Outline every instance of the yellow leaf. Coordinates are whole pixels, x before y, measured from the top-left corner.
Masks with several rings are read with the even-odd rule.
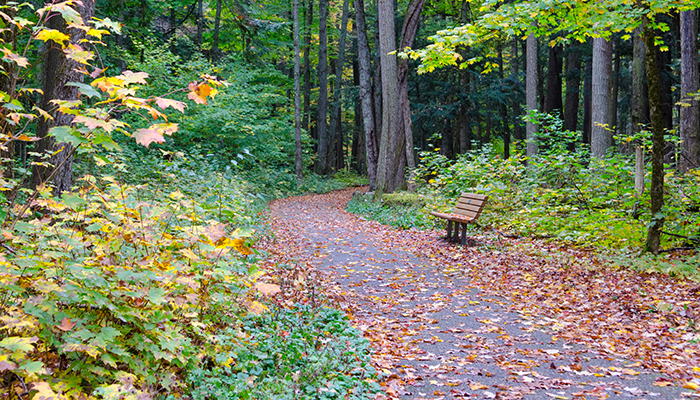
[[[697,384],[689,381],[682,385],[683,388],[698,391],[700,391],[700,385]]]
[[[261,315],[262,314],[269,309],[267,307],[261,303],[256,301],[252,301],[248,306],[248,310],[253,313],[257,315]]]
[[[57,394],[50,387],[49,383],[43,381],[41,382],[34,382],[32,388],[38,392],[31,398],[34,400],[58,400],[59,398]]]
[[[489,387],[479,383],[469,384],[471,390],[479,390],[486,389]]]
[[[249,255],[253,254],[253,253],[250,248],[248,248],[245,244],[245,240],[240,238],[238,238],[233,240],[233,247],[240,253],[244,255]]]
[[[42,29],[35,37],[36,39],[41,40],[45,42],[49,40],[53,40],[53,41],[62,45],[66,41],[70,39],[69,36],[57,30],[51,29]]]
[[[180,252],[187,258],[193,261],[198,261],[200,260],[198,256],[190,249],[184,248],[186,249],[181,249]]]

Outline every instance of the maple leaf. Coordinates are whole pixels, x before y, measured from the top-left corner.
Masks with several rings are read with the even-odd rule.
[[[68,332],[72,330],[75,326],[77,322],[72,322],[66,317],[64,317],[60,325],[55,325],[57,326],[55,327],[64,332]]]
[[[238,238],[233,240],[233,247],[240,253],[244,255],[249,255],[253,254],[253,253],[250,248],[248,248],[245,244],[245,240],[240,238]]]
[[[99,128],[101,128],[108,132],[112,132],[116,126],[113,123],[103,120],[81,115],[79,115],[74,118],[73,123],[81,123],[85,125],[88,129],[93,130]]]
[[[12,52],[10,49],[6,48],[1,48],[0,50],[2,51],[4,55],[3,60],[5,60],[9,62],[13,62],[22,68],[26,67],[29,63],[28,59],[17,54]]]
[[[164,143],[165,141],[164,136],[156,130],[152,129],[138,129],[133,135],[137,143],[147,147],[152,143],[156,142],[157,143]]]
[[[66,41],[70,40],[69,36],[57,30],[51,29],[43,29],[34,37],[37,39],[45,42],[51,40],[63,46]]]
[[[198,104],[207,104],[207,99],[205,98],[212,93],[212,88],[206,83],[197,84],[196,82],[193,82],[188,85],[190,91],[188,94],[188,98],[192,100]]]
[[[34,400],[59,400],[60,398],[52,389],[49,383],[44,381],[34,382],[31,388],[37,392],[32,398]]]
[[[63,51],[67,58],[71,59],[81,64],[88,65],[90,60],[94,59],[94,53],[89,51],[83,50],[79,45],[75,44],[69,44]]]
[[[141,84],[147,84],[145,79],[149,77],[149,74],[145,72],[133,72],[129,70],[125,70],[122,74],[118,76],[126,85],[134,83]]]
[[[156,96],[155,101],[155,102],[157,106],[164,110],[168,107],[171,107],[183,113],[186,106],[186,104],[182,102],[165,98],[157,97]]]

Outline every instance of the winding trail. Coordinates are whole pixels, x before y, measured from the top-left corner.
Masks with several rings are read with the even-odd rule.
[[[270,249],[279,260],[292,260],[318,270],[324,278],[324,289],[335,298],[373,345],[375,366],[384,374],[383,386],[386,398],[421,399],[675,399],[697,396],[698,392],[680,387],[698,379],[691,371],[684,371],[697,357],[697,343],[688,342],[679,354],[690,353],[679,374],[672,377],[660,374],[642,353],[634,353],[642,344],[626,346],[618,351],[611,350],[599,327],[583,305],[552,314],[537,311],[537,302],[549,304],[543,299],[526,302],[538,290],[547,292],[546,272],[535,273],[539,260],[551,264],[552,260],[541,254],[526,254],[515,243],[477,237],[478,246],[465,248],[439,240],[440,232],[398,231],[344,212],[345,205],[357,188],[324,195],[305,196],[275,201],[270,208],[277,242]],[[570,291],[561,301],[576,303],[576,292]],[[576,325],[577,318],[592,326],[586,330]],[[551,282],[566,281],[566,277],[558,276]],[[573,252],[566,257],[578,257]]]

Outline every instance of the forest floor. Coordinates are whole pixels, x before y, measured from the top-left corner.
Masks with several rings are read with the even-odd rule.
[[[642,274],[605,265],[583,250],[564,248],[549,243],[485,236],[472,236],[472,246],[464,247],[439,239],[444,232],[394,229],[346,212],[345,206],[354,193],[365,189],[354,188],[322,195],[312,195],[279,200],[270,205],[276,243],[263,244],[273,255],[269,263],[293,265],[305,272],[303,278],[295,274],[295,279],[315,280],[329,298],[350,315],[353,323],[373,345],[373,363],[382,375],[383,398],[410,399],[672,399],[700,397],[700,285],[655,274]]]

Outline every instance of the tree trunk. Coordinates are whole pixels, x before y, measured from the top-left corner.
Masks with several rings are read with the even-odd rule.
[[[648,230],[645,246],[646,250],[657,254],[660,247],[660,237],[664,219],[661,213],[663,205],[664,185],[663,152],[665,145],[660,87],[654,33],[647,16],[645,14],[642,18],[642,31],[645,47],[645,62],[648,87],[652,137],[652,168],[650,196],[651,200],[651,219]]]
[[[500,100],[500,112],[502,124],[502,131],[501,131],[504,147],[504,159],[508,159],[510,156],[510,130],[506,102],[505,100]],[[503,56],[502,47],[499,43],[498,48],[498,61],[499,77],[501,81],[500,87],[501,89],[501,98],[503,99],[508,98],[504,92],[504,79]]]
[[[294,56],[294,103],[295,125],[295,171],[299,185],[303,180],[303,162],[302,153],[301,130],[301,109],[300,70],[300,62],[299,17],[299,0],[293,0],[293,8],[292,12],[293,16]],[[218,0],[218,6],[222,0]],[[218,16],[218,8],[217,13]]]
[[[82,83],[84,75],[77,71],[79,64],[75,61],[66,58],[60,48],[52,46],[44,55],[42,73],[42,90],[41,109],[48,110],[52,109],[51,100],[55,99],[66,100],[77,100],[79,92],[77,87],[65,85],[70,82]],[[56,112],[53,122],[40,118],[37,127],[37,136],[43,138],[37,144],[36,151],[41,154],[52,154],[49,161],[58,170],[53,177],[53,193],[58,196],[65,191],[69,191],[72,185],[72,145],[65,143],[55,143],[54,137],[46,135],[53,126],[66,126],[71,124],[73,119],[72,115]],[[73,43],[80,47],[80,42],[85,36],[84,31],[72,28],[68,29],[59,13],[49,17],[48,28],[68,33]],[[94,14],[95,0],[83,0],[82,3],[76,3],[76,8],[85,22],[90,21]],[[34,166],[32,173],[32,181],[34,187],[44,184],[53,169],[42,167]]]
[[[615,56],[612,69],[611,80],[611,95],[608,104],[608,122],[607,122],[609,129],[611,129],[610,133],[613,134],[617,132],[618,118],[617,119],[618,107],[619,83],[620,59],[620,40],[615,38],[614,45]]]
[[[524,139],[521,121],[521,106],[519,96],[513,91],[512,99],[513,119],[513,136],[516,141],[516,146],[520,146],[520,142]],[[513,37],[511,45],[511,62],[510,66],[511,70],[511,79],[516,83],[516,87],[520,87],[518,53],[518,37]]]
[[[382,131],[378,158],[377,189],[377,194],[394,192],[403,182],[404,172],[401,168],[401,154],[406,141],[399,126],[401,113],[398,83],[397,58],[396,53],[388,54],[396,49],[394,14],[394,5],[393,0],[378,0],[379,29],[382,87]]]
[[[381,47],[381,43],[379,39],[379,31],[378,12],[377,15],[377,19],[375,22],[375,60],[373,86],[373,94],[372,92],[375,120],[375,130],[377,145],[381,144],[382,122],[383,111],[382,108],[382,86],[381,63],[381,56],[382,52]]]
[[[410,105],[408,94],[408,60],[403,58],[398,61],[398,84],[400,104],[401,122],[405,139],[405,152],[409,178],[408,183],[409,192],[414,190],[414,179],[413,172],[415,168],[415,160],[413,152],[414,146]],[[401,38],[401,43],[399,49],[402,50],[408,47],[412,47],[420,20],[420,14],[424,4],[425,0],[413,0],[408,6],[402,29]]]
[[[330,143],[335,144],[335,148],[329,156],[332,161],[333,169],[337,170],[341,168],[343,155],[342,148],[342,129],[341,112],[342,90],[342,82],[344,63],[349,9],[349,0],[344,0],[343,5],[343,11],[341,20],[340,35],[338,46],[338,56],[335,65],[335,81],[330,119],[330,132],[329,137]]]
[[[634,30],[633,41],[632,79],[632,86],[631,121],[633,134],[639,133],[642,129],[642,125],[649,122],[649,111],[648,96],[645,83],[645,69],[644,65],[645,61],[644,56],[645,55],[644,42],[641,35],[641,27]]]
[[[311,34],[313,22],[313,6],[314,0],[306,0],[308,3],[308,8],[305,9],[306,22],[304,40],[304,107],[302,125],[303,129],[310,134],[310,115],[311,79],[310,53],[311,41]]]
[[[319,52],[318,56],[319,94],[317,120],[318,143],[317,158],[315,166],[315,170],[318,174],[325,175],[329,174],[329,162],[328,158],[329,150],[329,140],[327,128],[328,88],[327,32],[328,0],[320,0],[319,7]]]
[[[584,82],[583,105],[584,108],[583,113],[583,134],[582,141],[590,146],[591,142],[592,118],[591,105],[592,107],[592,58],[586,59],[584,70]]]
[[[537,39],[534,34],[530,34],[527,39],[526,97],[526,103],[527,113],[537,112],[537,79],[538,64],[537,55]],[[535,140],[535,136],[538,128],[533,122],[527,122],[526,127],[526,138],[527,142],[526,153],[528,159],[532,159],[537,153],[537,144]]]
[[[565,65],[566,81],[566,89],[564,111],[564,130],[575,132],[578,126],[578,118],[580,91],[581,75],[581,51],[580,46],[569,46]]]
[[[700,79],[698,63],[698,46],[697,41],[698,27],[697,10],[691,10],[681,13],[681,98],[680,119],[680,136],[683,142],[680,163],[681,171],[685,172],[690,169],[700,168],[700,102],[688,93],[700,93]]]
[[[212,41],[212,47],[210,57],[214,62],[218,61],[220,58],[219,40],[220,30],[220,22],[221,16],[222,0],[217,0],[216,9],[215,19],[214,24],[214,31]]]
[[[562,65],[561,46],[548,46],[549,48],[548,69],[546,79],[545,106],[544,111],[547,113],[552,113],[557,110],[561,113],[562,107],[562,79],[561,75],[562,71]]]
[[[197,47],[201,52],[203,40],[204,18],[203,4],[203,0],[198,0],[197,13],[197,28],[196,43]]]
[[[13,178],[14,172],[15,141],[8,141],[13,135],[14,129],[7,121],[5,117],[7,110],[3,110],[0,114],[0,147],[0,177]],[[0,64],[4,73],[0,75],[0,90],[8,96],[4,101],[8,102],[16,97],[17,72],[15,68],[15,64],[11,62],[0,61]],[[15,40],[16,27],[6,27],[0,34],[0,43],[5,43],[8,47],[12,45]],[[12,6],[3,10],[10,18],[15,18],[15,10]],[[2,2],[3,5],[7,2]]]
[[[612,42],[602,38],[593,38],[592,80],[592,115],[591,138],[591,152],[593,157],[601,158],[605,156],[608,149],[612,144],[612,138],[607,125],[609,121],[608,112],[609,112],[608,103],[610,96],[610,83],[612,63]]]
[[[368,176],[369,174],[370,191],[374,191],[376,187],[377,171],[377,161],[378,153],[375,129],[375,116],[372,105],[372,100],[373,102],[370,78],[370,53],[367,36],[366,23],[364,8],[364,0],[355,0],[358,49],[359,77],[359,97],[361,105],[365,142]]]

